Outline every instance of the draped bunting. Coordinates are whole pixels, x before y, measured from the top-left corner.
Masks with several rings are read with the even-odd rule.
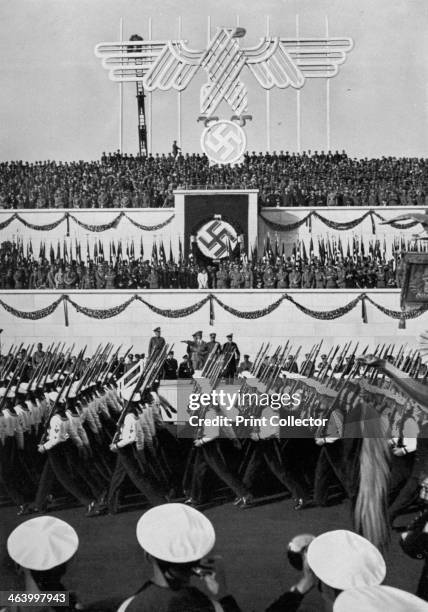
[[[349,313],[361,302],[363,322],[367,323],[366,301],[390,318],[399,320],[401,325],[407,320],[416,318],[428,311],[428,305],[423,305],[407,311],[397,311],[387,308],[376,302],[365,293],[360,294],[343,306],[334,309],[323,311],[313,310],[301,304],[291,295],[284,293],[276,300],[264,308],[251,311],[241,311],[226,304],[214,294],[209,294],[194,304],[182,308],[172,309],[160,308],[149,302],[139,295],[134,295],[121,304],[110,308],[102,309],[96,309],[80,305],[67,295],[62,295],[50,305],[42,309],[30,312],[17,310],[0,299],[0,305],[9,313],[18,318],[24,319],[35,320],[46,317],[53,313],[61,302],[65,302],[69,304],[79,313],[91,318],[100,319],[112,318],[124,312],[132,302],[138,301],[160,316],[168,318],[183,318],[191,315],[201,309],[208,302],[210,306],[209,318],[211,326],[214,322],[214,302],[224,310],[236,317],[249,320],[261,318],[268,315],[277,309],[283,301],[288,301],[306,315],[317,320],[333,320],[341,317]],[[66,310],[66,323],[68,326],[68,314]]]
[[[34,224],[29,222],[17,213],[13,213],[8,219],[0,223],[0,230],[3,230],[15,220],[17,220],[25,226],[31,229],[39,231],[51,231],[65,221],[69,224],[70,218],[81,227],[90,232],[103,232],[117,227],[121,220],[125,218],[136,227],[143,231],[157,231],[171,223],[176,214],[173,214],[163,222],[150,226],[141,224],[130,217],[127,213],[123,212],[119,213],[113,220],[107,223],[95,225],[86,223],[76,217],[74,214],[67,212],[57,220],[51,223],[43,224]],[[70,229],[67,226],[67,235]]]
[[[206,304],[212,298],[209,295],[204,298],[198,302],[191,306],[178,309],[161,309],[146,301],[138,295],[134,297],[144,304],[155,313],[168,318],[180,318],[188,316],[196,312]]]
[[[52,314],[56,310],[60,303],[64,300],[64,296],[61,296],[50,305],[42,309],[30,312],[22,311],[18,310],[7,304],[2,300],[0,298],[0,305],[10,314],[16,317],[23,319],[32,320],[36,320],[44,318]]]
[[[278,232],[288,232],[296,230],[306,223],[310,229],[311,227],[312,218],[316,218],[329,228],[338,231],[350,230],[358,226],[368,218],[370,218],[372,225],[372,233],[375,234],[375,218],[382,222],[388,221],[387,219],[377,212],[373,210],[369,210],[357,218],[349,221],[344,221],[340,222],[331,220],[315,211],[311,211],[303,218],[295,222],[289,223],[279,223],[273,221],[262,214],[260,216],[270,230]],[[410,222],[402,223],[393,221],[389,221],[389,224],[396,229],[410,229],[416,226],[419,222]]]
[[[291,296],[286,294],[283,298],[294,304],[300,311],[309,316],[316,319],[321,320],[332,320],[343,316],[353,310],[362,299],[364,299],[364,294],[360,295],[350,302],[344,306],[328,311],[318,311],[312,310],[300,304]]]
[[[234,316],[241,318],[250,319],[254,319],[263,317],[269,314],[278,308],[283,301],[289,297],[286,295],[281,296],[281,297],[269,306],[263,309],[252,311],[240,311],[227,305],[214,295],[212,297],[215,302],[219,304],[222,308]]]
[[[63,299],[69,302],[75,309],[79,313],[83,314],[88,317],[93,318],[100,319],[104,319],[111,318],[117,316],[126,310],[131,303],[135,300],[135,295],[120,305],[105,309],[95,309],[81,306],[75,302],[68,296],[63,296]]]

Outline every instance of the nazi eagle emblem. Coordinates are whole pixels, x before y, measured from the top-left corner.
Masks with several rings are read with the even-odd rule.
[[[297,39],[278,37],[263,37],[255,47],[241,47],[239,41],[246,33],[245,28],[219,27],[211,39],[206,49],[196,50],[189,48],[186,40],[137,40],[99,43],[95,48],[95,55],[102,60],[103,67],[109,71],[109,79],[118,82],[142,82],[146,91],[171,90],[181,91],[186,88],[199,70],[204,70],[208,79],[200,91],[200,110],[202,117],[211,117],[223,100],[239,118],[248,110],[248,89],[239,77],[245,66],[266,91],[276,87],[283,89],[290,87],[300,89],[308,78],[329,78],[335,76],[353,45],[352,38],[307,38]]]

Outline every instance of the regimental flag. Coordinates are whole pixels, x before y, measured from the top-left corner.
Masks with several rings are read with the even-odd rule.
[[[133,260],[135,259],[135,252],[134,245],[134,241],[132,238],[130,246],[130,259]]]
[[[104,260],[104,253],[103,244],[99,239],[98,241],[98,248],[99,256],[102,261]]]
[[[275,262],[276,262],[279,256],[279,246],[278,235],[276,232],[275,237],[275,245],[274,256]]]
[[[179,261],[180,267],[183,263],[183,251],[182,246],[181,237],[179,237]]]
[[[57,246],[56,257],[57,261],[60,261],[61,259],[61,254],[60,243],[61,242],[57,241]]]
[[[170,265],[174,265],[174,259],[172,249],[171,238],[170,240],[169,258],[169,263]]]
[[[52,243],[50,243],[50,263],[53,264],[55,263],[55,254],[54,249]]]
[[[360,236],[360,252],[362,257],[364,258],[365,256],[365,248],[363,238],[361,234]]]
[[[324,239],[322,238],[318,238],[318,254],[322,265],[324,265],[325,261],[325,250]]]
[[[121,239],[118,240],[117,249],[117,261],[120,261],[122,258],[122,244]]]
[[[309,248],[309,257],[312,259],[314,255],[314,245],[312,236],[310,237]]]
[[[344,254],[343,245],[340,237],[339,235],[338,242],[338,249],[339,255],[342,261],[344,258]]]
[[[94,242],[93,252],[94,262],[97,262],[98,260],[98,247],[96,239]]]
[[[152,247],[151,264],[157,266],[158,264],[158,253],[157,246],[154,240],[153,239]]]
[[[111,244],[112,257],[114,258],[116,264],[117,256],[115,243],[114,240]]]
[[[143,240],[142,235],[141,233],[140,240],[140,258],[142,262],[144,259],[144,253]]]
[[[160,261],[162,265],[166,264],[166,255],[162,239],[160,244],[159,251],[159,255]]]
[[[285,245],[284,241],[282,241],[282,249],[281,258],[283,263],[287,262],[286,261],[285,246]]]
[[[252,263],[256,263],[258,256],[257,241],[256,239],[251,249],[251,253],[250,256]]]
[[[44,245],[41,241],[39,244],[39,256],[38,254],[39,260],[44,258],[44,254],[43,253],[44,249]]]
[[[90,259],[90,255],[89,242],[87,237],[87,263],[89,263]]]
[[[66,240],[64,238],[63,245],[63,255],[65,263],[69,262],[68,261],[68,252]]]
[[[351,252],[349,239],[348,237],[347,243],[347,247],[346,256],[348,260],[351,259]]]
[[[113,262],[112,253],[112,243],[113,242],[109,241],[109,262],[111,266]]]
[[[33,251],[32,242],[30,238],[28,245],[27,246],[30,259],[34,258],[33,257]]]
[[[296,262],[297,258],[297,247],[295,242],[293,243],[292,252],[292,261],[295,262]]]
[[[303,240],[302,241],[302,257],[304,264],[306,264],[308,263],[308,259],[305,244]]]

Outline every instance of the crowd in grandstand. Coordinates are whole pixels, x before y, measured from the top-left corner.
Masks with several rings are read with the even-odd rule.
[[[42,162],[9,161],[0,164],[0,208],[7,209],[31,208],[93,208],[174,207],[173,189],[211,188],[258,189],[260,206],[312,206],[316,207],[335,206],[393,206],[400,205],[419,206],[428,204],[428,163],[426,159],[385,157],[377,159],[352,159],[344,152],[313,152],[293,153],[276,151],[272,153],[246,153],[243,162],[234,166],[210,165],[207,157],[200,154],[159,154],[144,156],[136,156],[117,153],[103,155],[99,161],[58,162],[50,160]]]
[[[86,289],[214,289],[304,289],[393,288],[401,286],[405,265],[400,261],[381,261],[371,256],[355,259],[346,257],[340,260],[331,259],[323,262],[317,257],[313,257],[308,261],[294,260],[290,257],[272,262],[260,258],[252,262],[242,262],[226,259],[217,264],[199,265],[190,261],[186,263],[152,263],[148,261],[122,259],[114,264],[110,261],[65,262],[61,259],[35,261],[31,258],[22,257],[16,260],[0,259],[0,289],[6,290],[19,289]]]

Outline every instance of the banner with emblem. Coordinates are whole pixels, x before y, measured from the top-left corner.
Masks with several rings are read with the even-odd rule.
[[[248,244],[249,198],[248,194],[230,194],[226,193],[206,194],[190,194],[184,196],[184,234],[185,256],[195,255],[198,260],[207,261],[219,261],[226,257],[239,256],[240,252],[247,252]]]

